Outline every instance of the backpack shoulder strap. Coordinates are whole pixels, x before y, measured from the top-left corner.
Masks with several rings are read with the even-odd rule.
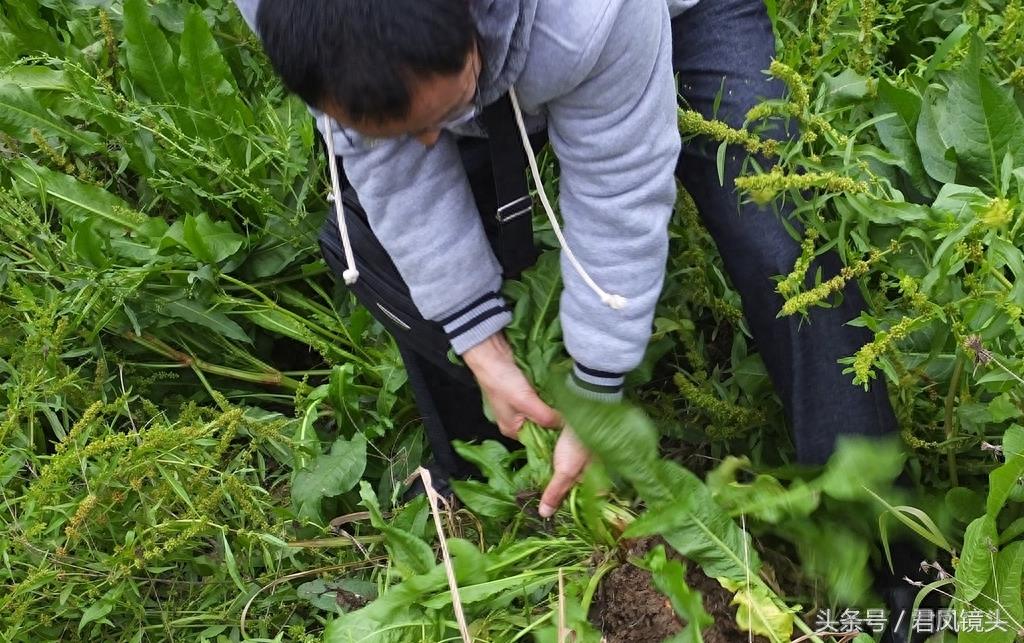
[[[508,94],[484,109],[482,119],[488,134],[488,143],[492,165],[497,199],[497,209],[494,214],[498,225],[498,257],[506,278],[515,278],[535,262],[538,254],[534,243],[532,224],[532,200],[529,192],[526,175],[526,158]]]

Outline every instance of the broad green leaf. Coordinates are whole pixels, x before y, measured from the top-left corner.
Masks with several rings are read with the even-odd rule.
[[[310,459],[319,456],[321,452],[320,441],[315,429],[315,422],[318,417],[319,407],[322,400],[316,399],[308,403],[303,414],[301,422],[296,422],[295,433],[292,443],[292,463],[294,472],[307,468]]]
[[[225,559],[225,564],[228,570],[229,575],[236,586],[243,593],[247,591],[244,583],[239,573],[236,560],[233,552],[227,539],[226,531],[222,530],[222,545],[224,549]]]
[[[985,500],[977,491],[964,487],[954,487],[947,492],[945,498],[945,504],[955,518],[964,523],[968,523],[985,513]]]
[[[724,486],[714,497],[733,516],[745,515],[772,524],[777,524],[788,517],[807,517],[818,507],[821,492],[804,483],[797,480],[788,490],[773,476],[758,475],[750,485],[733,482]]]
[[[201,260],[210,263],[218,263],[228,258],[241,248],[245,241],[244,237],[234,232],[228,222],[224,221],[214,222],[205,212],[197,216],[186,215],[183,224],[182,237],[185,244],[192,254]]]
[[[78,631],[80,633],[85,625],[98,620],[102,619],[113,610],[114,606],[113,601],[103,598],[90,605],[84,612],[79,622]]]
[[[1008,544],[998,555],[995,576],[998,602],[1012,622],[1024,628],[1024,540]]]
[[[298,586],[296,590],[298,597],[308,602],[316,608],[330,612],[339,614],[343,612],[337,601],[337,596],[335,592],[330,590],[326,582],[320,578],[316,580],[304,583]]]
[[[870,553],[869,543],[862,534],[852,529],[847,525],[825,515],[811,520],[795,520],[785,523],[785,537],[796,545],[802,569],[811,576],[822,579],[827,587],[829,596],[842,603],[857,604],[863,600],[870,588],[873,578],[869,565]]]
[[[858,73],[852,69],[848,68],[843,70],[837,75],[824,74],[822,87],[826,104],[833,107],[842,107],[859,102],[868,97],[874,84],[871,79]]]
[[[450,483],[452,488],[463,503],[474,513],[495,518],[506,518],[515,514],[519,509],[513,497],[507,492],[499,490],[482,482],[469,480],[463,481],[453,479]]]
[[[481,583],[469,584],[459,584],[459,594],[461,602],[465,605],[470,605],[490,599],[500,594],[509,593],[516,595],[527,596],[542,587],[551,585],[552,577],[552,571],[545,570],[542,575],[527,572],[504,578],[499,578]],[[449,590],[423,601],[422,605],[429,609],[442,609],[451,604],[451,594]]]
[[[171,47],[162,30],[151,21],[146,0],[125,0],[123,7],[124,21],[124,36],[126,47],[126,60],[132,82],[139,86],[152,101],[165,103],[178,103],[181,99],[181,79]]]
[[[995,520],[989,515],[978,518],[968,525],[964,538],[964,543],[955,572],[957,584],[956,597],[964,601],[973,601],[987,583],[992,573],[995,553],[994,549],[998,543],[998,535]]]
[[[607,468],[630,482],[647,504],[648,511],[626,531],[632,536],[661,534],[673,548],[698,563],[709,575],[740,579],[757,572],[761,562],[747,535],[740,529],[723,508],[716,503],[711,493],[695,475],[677,464],[659,459],[657,431],[643,412],[624,403],[612,404],[583,399],[571,392],[564,383],[564,378],[556,376],[550,380],[556,406],[590,452],[600,459]]]
[[[851,218],[854,214],[862,220],[882,225],[903,225],[909,231],[915,230],[912,225],[918,222],[927,221],[932,217],[930,209],[924,205],[899,201],[893,201],[876,198],[867,194],[855,194],[846,196],[842,201],[837,203],[837,207],[844,216]],[[847,207],[853,211],[848,214],[846,211]]]
[[[561,276],[557,251],[550,251],[541,255],[535,265],[523,274],[521,280],[506,280],[503,291],[514,302],[514,319],[505,331],[517,359],[531,382],[540,389],[545,388],[554,360],[562,356],[561,331],[558,314],[558,308],[561,291]]]
[[[224,135],[224,122],[243,127],[252,122],[252,116],[247,106],[238,98],[233,76],[213,36],[201,9],[196,5],[186,16],[180,43],[181,53],[179,58],[184,90],[196,111],[191,112],[192,121],[199,134],[223,148],[237,164],[244,166],[247,160],[240,145],[229,145],[235,140]]]
[[[884,78],[878,81],[878,97],[875,113],[895,113],[895,118],[877,122],[875,127],[885,148],[899,158],[900,165],[907,173],[914,187],[926,195],[931,191],[916,139],[918,122],[922,107],[922,99],[917,94],[897,87]]]
[[[427,543],[413,534],[386,524],[380,511],[378,500],[369,484],[365,480],[360,483],[360,494],[363,504],[369,511],[372,525],[383,534],[392,563],[411,582],[416,576],[428,574],[436,565],[435,554]]]
[[[993,182],[999,177],[1001,164],[1007,152],[1016,160],[1024,160],[1024,118],[1010,91],[1002,87],[982,69],[984,47],[979,39],[975,38],[970,46],[969,53],[958,73],[946,75],[949,90],[944,115],[938,122],[944,141],[956,151],[959,166],[980,182]]]
[[[999,423],[1004,422],[1007,420],[1019,417],[1023,414],[1017,404],[1015,397],[1008,392],[998,395],[989,402],[988,409],[993,423]]]
[[[27,92],[20,87],[9,83],[0,85],[0,131],[14,139],[26,143],[34,143],[33,129],[47,139],[57,139],[79,153],[92,153],[99,149],[101,142],[99,135],[92,131],[73,127],[59,117],[54,115]]]
[[[447,580],[444,566],[436,565],[426,573],[410,577],[403,582],[390,588],[367,606],[329,622],[324,630],[323,639],[325,643],[406,643],[409,639],[409,631],[414,631],[425,640],[441,640],[443,632],[437,631],[435,620],[427,616],[417,607],[423,599],[447,588]],[[457,577],[466,572],[460,568],[466,566],[456,557],[453,561]],[[401,625],[409,626],[409,630],[402,630]]]
[[[1008,429],[1004,435],[1003,442],[1003,453],[1005,458],[1009,459],[1015,456],[1024,456],[1024,429],[1021,425],[1015,424]]]
[[[986,514],[992,519],[996,518],[1015,489],[1020,487],[1024,478],[1024,455],[1017,455],[1007,459],[1005,463],[989,473],[989,488],[986,506]]]
[[[509,461],[510,455],[508,449],[497,440],[488,440],[478,444],[471,444],[456,439],[452,444],[459,456],[477,466],[482,474],[486,477],[490,486],[501,492],[511,493],[515,491],[509,470]]]
[[[526,464],[518,469],[513,477],[513,488],[517,491],[525,489],[534,489],[544,486],[552,476],[552,460],[554,444],[557,433],[540,427],[531,421],[525,421],[520,430],[517,439],[523,444],[527,459]]]
[[[49,199],[65,216],[75,219],[95,216],[103,219],[127,231],[139,228],[144,222],[144,217],[133,212],[122,199],[99,187],[81,182],[71,176],[42,167],[26,159],[5,164],[5,168],[18,178],[19,192],[38,192],[41,198]]]
[[[654,505],[629,526],[624,535],[629,538],[649,536],[659,534],[678,552],[698,563],[709,576],[742,579],[756,573],[760,566],[760,559],[747,533],[741,530],[731,517],[713,498],[709,490],[692,473],[673,462],[658,461],[662,471],[657,474],[663,480],[671,482],[666,485],[676,497],[673,501]]]
[[[322,454],[313,460],[308,467],[297,472],[294,477],[291,490],[292,499],[300,515],[311,520],[320,519],[320,503],[325,498],[337,496],[354,488],[359,481],[365,469],[367,460],[367,444],[363,435],[357,433],[350,441],[339,437],[333,445],[329,454]]]
[[[220,114],[229,102],[225,100],[225,96],[234,96],[236,92],[233,76],[213,36],[200,8],[194,5],[186,17],[181,42],[180,68],[186,92],[195,104],[226,119],[232,114]]]
[[[954,603],[955,608],[964,612],[982,615],[980,628],[972,627],[962,627],[957,638],[958,643],[1012,643],[1018,640],[1017,633],[1024,628],[1024,609],[1021,602],[1022,590],[1022,570],[1024,570],[1024,540],[1010,544],[999,553],[994,562],[994,573],[978,596],[968,604]]]
[[[675,611],[687,624],[683,631],[674,639],[680,643],[703,643],[702,630],[714,623],[714,618],[705,610],[701,593],[687,585],[685,579],[686,567],[680,560],[668,559],[663,545],[658,545],[649,552],[641,564],[651,572],[654,586],[669,599]]]
[[[41,65],[23,64],[0,71],[0,86],[10,83],[26,91],[39,90],[58,92],[67,92],[73,89],[69,82],[67,73],[63,70],[55,69]]]
[[[813,487],[838,500],[848,500],[867,499],[870,495],[867,490],[878,491],[889,488],[902,471],[905,457],[896,439],[877,439],[855,436],[842,436],[837,442],[835,453],[830,457],[823,475],[812,482]]]
[[[969,23],[964,22],[956,26],[939,44],[934,53],[930,58],[923,74],[924,81],[930,81],[936,71],[945,61],[950,54],[970,31],[972,27]]]
[[[100,269],[104,269],[110,266],[109,247],[109,239],[101,232],[97,228],[98,221],[96,217],[90,217],[74,223],[70,226],[73,232],[69,243],[74,248],[75,254],[87,264]]]
[[[945,102],[939,99],[935,92],[929,91],[924,94],[921,111],[916,130],[916,137],[917,145],[921,155],[922,165],[930,177],[941,183],[951,183],[956,180],[957,166],[952,148],[944,141],[939,129],[939,123],[946,121],[946,113]]]
[[[718,579],[719,581],[726,589],[735,593],[731,604],[738,606],[736,618],[737,624],[742,630],[767,637],[774,642],[780,643],[791,640],[794,624],[794,613],[782,610],[771,595],[761,586],[746,586],[731,579]]]
[[[179,299],[173,301],[163,302],[162,309],[166,314],[209,329],[220,335],[239,342],[250,343],[253,341],[240,326],[225,314],[217,310],[211,309],[195,300],[187,299]]]

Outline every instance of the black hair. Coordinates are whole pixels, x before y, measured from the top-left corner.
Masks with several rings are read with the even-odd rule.
[[[456,74],[464,69],[467,57],[476,41],[475,25],[469,10],[469,0],[262,0],[257,13],[257,29],[269,59],[287,88],[315,107],[337,106],[355,121],[383,122],[405,118],[411,106],[410,81],[419,76]]]

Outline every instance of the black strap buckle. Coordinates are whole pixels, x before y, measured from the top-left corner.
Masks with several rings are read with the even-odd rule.
[[[497,253],[505,278],[516,278],[527,268],[535,263],[538,253],[533,239],[532,218],[532,199],[529,192],[526,173],[527,161],[509,97],[505,96],[485,108],[482,118],[488,133],[488,143],[491,159],[498,205],[496,215],[499,228]]]

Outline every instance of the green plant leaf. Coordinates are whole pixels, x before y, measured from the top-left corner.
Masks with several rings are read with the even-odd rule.
[[[984,46],[979,38],[973,38],[968,55],[957,74],[945,74],[949,89],[945,110],[938,123],[944,141],[956,151],[959,166],[980,182],[996,180],[1000,173],[1000,165],[1008,152],[1016,160],[1024,160],[1024,118],[1010,91],[1002,87],[982,69]]]
[[[1024,625],[1024,609],[1021,602],[1022,588],[1022,570],[1024,570],[1024,542],[1015,542],[1000,551],[994,562],[994,573],[978,596],[968,604],[954,603],[954,607],[966,614],[981,615],[981,627],[964,627],[961,619],[961,629],[957,638],[958,643],[1012,643],[1018,640],[1017,633]]]
[[[99,221],[96,217],[90,217],[73,223],[70,227],[73,231],[70,242],[77,256],[87,264],[100,269],[108,268],[111,263],[109,255],[109,240],[97,229]]]
[[[989,473],[989,490],[986,505],[986,513],[992,520],[996,518],[1015,489],[1021,487],[1024,476],[1024,455],[1016,455],[1007,459],[1005,463]]]
[[[674,463],[657,461],[662,470],[658,475],[662,480],[674,482],[670,487],[676,499],[652,507],[629,526],[623,536],[631,538],[661,534],[675,550],[698,563],[709,576],[742,579],[756,573],[760,566],[760,559],[747,534],[741,530],[725,510],[716,503],[707,488],[690,472]]]
[[[195,5],[186,17],[180,43],[181,53],[179,59],[184,90],[193,106],[199,108],[189,111],[192,123],[200,135],[213,142],[231,156],[232,160],[240,165],[246,164],[244,142],[234,136],[226,136],[224,122],[243,128],[252,123],[253,117],[249,109],[238,97],[233,75],[213,36],[201,9]]]
[[[320,521],[320,504],[322,499],[339,495],[353,489],[359,481],[365,469],[367,460],[367,444],[363,435],[357,433],[350,441],[340,437],[333,444],[329,454],[322,454],[313,460],[306,468],[295,472],[291,490],[292,500],[299,514],[307,519]]]
[[[873,578],[869,565],[870,549],[868,539],[845,523],[845,517],[831,517],[827,514],[808,520],[795,520],[784,523],[785,538],[796,545],[802,569],[811,576],[822,579],[828,588],[828,595],[841,603],[858,604],[870,589]]]
[[[169,315],[206,328],[220,335],[239,342],[251,343],[252,339],[248,335],[238,324],[221,312],[208,308],[196,300],[186,299],[177,299],[179,300],[165,302],[162,307],[163,311]]]
[[[774,642],[780,643],[791,640],[795,620],[793,612],[780,609],[773,598],[760,586],[747,586],[730,579],[717,579],[726,589],[735,593],[731,604],[738,606],[736,618],[737,624],[742,630],[767,637]]]
[[[865,100],[871,93],[874,83],[869,77],[861,75],[851,68],[846,68],[837,75],[824,74],[822,88],[826,104],[832,107],[844,107]]]
[[[73,219],[92,217],[98,217],[127,231],[138,229],[144,222],[143,217],[135,215],[124,200],[97,186],[81,182],[71,176],[42,167],[26,159],[6,163],[5,168],[18,179],[18,191],[34,191],[39,193],[41,198],[48,199],[66,216]]]
[[[224,112],[226,107],[236,101],[229,101],[225,97],[234,97],[237,91],[232,74],[214,38],[200,7],[194,5],[186,16],[181,39],[180,69],[186,92],[195,104],[214,114],[229,118],[232,114]]]
[[[685,584],[686,568],[682,561],[667,558],[664,546],[658,545],[649,552],[640,564],[652,573],[652,581],[656,588],[669,599],[675,611],[687,624],[683,631],[677,637],[678,643],[703,643],[701,631],[714,623],[714,618],[705,610],[701,593]]]
[[[126,60],[132,82],[136,83],[153,102],[176,103],[181,99],[181,79],[171,47],[162,30],[151,21],[146,0],[125,0],[123,7],[124,21],[124,36],[126,47]]]
[[[1003,440],[1003,454],[1005,458],[1010,459],[1016,456],[1024,456],[1024,428],[1020,425],[1014,424],[1005,432]]]
[[[964,538],[964,543],[955,572],[957,583],[956,595],[959,600],[970,602],[977,597],[987,583],[992,573],[995,553],[994,549],[998,543],[998,536],[995,520],[990,516],[984,516],[976,519],[968,525]]]
[[[1008,392],[998,395],[989,402],[988,407],[989,412],[992,422],[999,423],[1022,416],[1022,413],[1013,396]]]
[[[941,183],[953,183],[956,179],[957,165],[952,147],[945,142],[940,132],[939,123],[946,121],[946,112],[945,101],[939,98],[935,91],[927,91],[924,95],[916,130],[916,139],[923,166],[930,177]]]
[[[561,292],[561,275],[559,267],[559,252],[549,251],[541,255],[535,265],[523,273],[521,280],[507,280],[503,288],[506,295],[515,302],[513,321],[505,330],[514,354],[530,381],[540,389],[544,389],[554,360],[562,355],[561,330],[558,314],[558,305]]]
[[[472,511],[478,514],[495,518],[506,518],[515,514],[519,509],[512,495],[481,482],[469,480],[465,481],[457,480],[451,480],[450,485],[460,499]]]
[[[742,579],[759,568],[760,560],[746,533],[741,530],[722,507],[717,504],[708,489],[693,473],[674,463],[658,458],[657,433],[649,419],[639,410],[624,403],[612,404],[584,399],[569,390],[561,376],[550,379],[555,405],[589,451],[601,460],[608,469],[626,478],[647,503],[648,511],[627,529],[628,537],[661,534],[673,548],[702,566],[708,575]]]
[[[956,519],[964,523],[968,523],[985,513],[985,500],[977,491],[964,487],[955,487],[946,492],[945,501],[946,506]]]
[[[370,486],[365,480],[360,485],[360,496],[363,504],[369,510],[372,525],[383,534],[392,563],[410,582],[415,576],[427,575],[435,568],[442,569],[436,563],[434,552],[426,542],[413,534],[386,524],[380,511],[379,503]]]
[[[759,474],[750,485],[736,482],[723,486],[715,496],[716,500],[733,516],[746,515],[771,524],[777,524],[787,518],[808,516],[818,507],[821,493],[805,483],[797,481],[788,489],[772,476]]]
[[[182,240],[191,253],[200,260],[210,263],[218,263],[228,258],[240,249],[245,241],[244,237],[234,232],[228,222],[224,221],[213,222],[205,212],[197,216],[186,215],[182,228]]]
[[[813,487],[838,500],[849,500],[865,499],[869,497],[868,490],[877,491],[889,488],[902,471],[905,458],[897,439],[877,439],[854,436],[841,436],[837,443],[836,449],[826,465],[825,472],[812,483]]]
[[[477,466],[482,474],[487,478],[488,484],[496,490],[510,494],[515,491],[508,463],[510,456],[508,449],[497,440],[488,440],[478,444],[470,444],[456,439],[452,444],[459,456]]]
[[[227,539],[226,533],[223,529],[221,533],[222,539],[222,545],[224,549],[225,560],[225,564],[228,570],[229,575],[236,586],[243,593],[247,591],[244,583],[239,573],[236,559]]]
[[[114,602],[104,598],[97,601],[91,605],[84,611],[79,623],[78,632],[80,633],[84,626],[92,622],[102,619],[112,611],[114,606]]]
[[[99,149],[101,142],[100,136],[94,132],[84,129],[72,127],[61,118],[54,115],[27,92],[20,87],[10,84],[0,84],[0,130],[15,140],[26,143],[34,143],[33,130],[37,130],[45,139],[57,138],[79,153],[92,153]]]
[[[922,107],[922,99],[917,94],[897,87],[884,78],[878,81],[878,96],[875,112],[879,114],[890,112],[896,117],[876,122],[875,127],[884,146],[898,158],[900,166],[907,174],[915,188],[926,195],[931,191],[916,139],[917,135],[918,122]]]

